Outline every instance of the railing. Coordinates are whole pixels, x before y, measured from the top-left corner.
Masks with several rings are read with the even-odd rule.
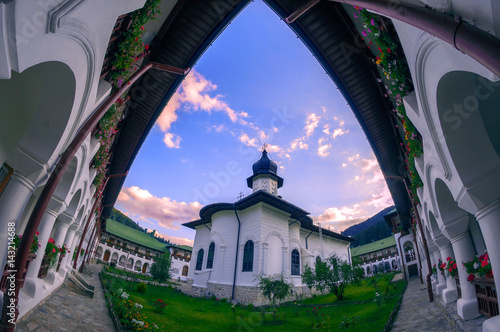
[[[478,309],[479,313],[487,317],[491,317],[499,315],[499,311],[497,294],[493,278],[484,278],[478,277],[470,283],[475,285],[476,292],[476,296],[478,301]]]
[[[50,268],[51,259],[48,258],[45,254],[42,260],[38,275],[38,278],[43,279],[47,276],[49,268]]]

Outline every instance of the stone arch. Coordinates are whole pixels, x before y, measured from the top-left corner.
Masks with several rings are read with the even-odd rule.
[[[282,246],[285,246],[285,241],[281,233],[280,233],[276,231],[270,231],[266,236],[264,243],[265,242],[269,242],[269,238],[273,236],[279,238],[282,244]]]
[[[145,274],[145,273],[149,272],[149,263],[145,262],[147,263],[144,263],[142,267],[142,271],[141,272]]]
[[[445,237],[450,238],[457,234],[463,233],[467,226],[469,217],[467,212],[459,207],[447,185],[446,185],[444,181],[438,178],[435,182],[434,188],[436,197],[436,201],[439,212],[439,220],[435,220],[440,224],[440,229],[443,234],[448,235]]]
[[[142,263],[140,260],[136,260],[135,264],[134,265],[134,271],[139,272],[141,271]]]
[[[66,214],[73,216],[75,215],[81,199],[82,189],[79,189],[72,197],[70,202],[69,202],[68,206],[65,211]]]
[[[210,235],[209,242],[213,242],[217,245],[215,246],[220,245],[218,246],[224,245],[224,241],[222,236],[221,236],[219,232],[215,231],[212,231]]]
[[[95,257],[99,259],[102,257],[103,251],[104,251],[102,246],[98,246],[96,252]]]
[[[127,268],[129,269],[133,269],[134,263],[134,259],[131,257],[130,257],[127,262]]]
[[[59,199],[64,201],[68,194],[75,180],[78,164],[78,159],[74,156],[67,168],[55,190],[53,195]]]
[[[483,77],[471,72],[463,71],[451,71],[442,76],[437,86],[436,99],[441,129],[443,133],[448,152],[462,182],[467,184],[490,171],[492,167],[500,166],[500,133],[498,129],[500,125],[500,115],[497,111],[497,107],[500,102],[500,84],[492,82]]]
[[[110,258],[110,250],[108,249],[106,250],[105,250],[103,258],[104,261],[108,262]]]
[[[117,252],[113,252],[111,256],[111,263],[117,263],[118,259],[118,254]]]
[[[0,99],[2,107],[0,107],[0,117],[3,121],[0,125],[0,152],[5,152],[8,160],[12,158],[17,147],[25,151],[42,165],[48,162],[58,152],[57,148],[62,142],[64,133],[67,128],[74,102],[76,87],[75,75],[68,65],[57,61],[50,61],[35,65],[19,73],[13,72],[10,80],[0,80]],[[29,94],[29,97],[20,95],[20,93]]]
[[[121,255],[118,262],[118,265],[122,267],[125,267],[126,263],[126,257],[125,255]]]

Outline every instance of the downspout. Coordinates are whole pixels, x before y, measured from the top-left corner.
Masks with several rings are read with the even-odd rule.
[[[309,236],[313,233],[313,230],[311,230],[311,232],[306,236],[305,240],[306,246],[306,250],[308,250],[308,241],[307,241]]]
[[[113,93],[99,106],[80,129],[57,163],[42,191],[38,200],[31,214],[26,227],[17,252],[14,271],[16,269],[15,282],[15,290],[13,296],[8,296],[9,292],[4,293],[1,324],[3,332],[13,332],[15,327],[15,323],[9,323],[10,318],[6,315],[8,310],[7,305],[11,303],[11,297],[12,297],[17,308],[19,296],[24,270],[32,242],[42,217],[55,190],[59,182],[77,151],[102,117],[123,93],[151,68],[176,74],[182,75],[186,75],[190,69],[181,69],[167,65],[156,63],[149,63],[135,72],[130,78],[127,83]],[[16,321],[19,313],[16,308],[14,320],[12,321]]]
[[[358,6],[390,18],[399,20],[413,26],[434,36],[449,44],[456,49],[477,61],[496,75],[500,77],[500,39],[497,37],[483,30],[473,26],[457,17],[450,16],[419,6],[392,0],[329,0],[333,2],[342,3],[354,6]]]
[[[232,295],[231,297],[233,301],[235,297],[235,288],[237,271],[239,244],[240,233],[241,223],[235,207],[235,205],[233,202],[233,207],[238,223],[237,241],[236,246],[236,253],[235,264],[233,281],[232,290]]]
[[[401,260],[403,273],[405,281],[407,281],[407,279],[405,267],[404,260],[405,260],[404,253],[401,249],[401,245],[400,241],[402,237],[402,232],[400,232],[400,235],[398,239],[399,251],[401,254]]]

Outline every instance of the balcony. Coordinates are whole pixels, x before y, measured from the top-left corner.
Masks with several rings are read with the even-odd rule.
[[[475,286],[476,291],[476,295],[478,302],[478,309],[479,313],[487,317],[491,317],[499,315],[499,311],[497,293],[495,286],[494,279],[492,278],[488,278],[476,277],[474,281],[470,282]]]

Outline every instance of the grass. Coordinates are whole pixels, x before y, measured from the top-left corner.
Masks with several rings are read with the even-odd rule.
[[[107,266],[109,267],[105,267],[105,269],[107,268],[106,272],[108,272],[120,275],[127,276],[139,279],[152,281],[153,279],[151,276],[140,273],[136,273],[129,271],[128,271],[114,267],[113,267]]]
[[[366,331],[383,331],[390,313],[394,308],[404,287],[404,282],[389,284],[388,280],[381,279],[375,280],[380,289],[387,287],[391,294],[380,308],[374,300],[376,290],[370,279],[362,281],[360,285],[351,285],[346,288],[346,299],[338,302],[334,295],[323,295],[300,301],[293,301],[277,308],[278,325],[274,325],[272,312],[271,308],[265,308],[264,319],[263,323],[261,308],[253,308],[253,306],[234,306],[234,316],[231,303],[224,303],[208,299],[193,298],[182,294],[173,288],[148,285],[148,289],[145,294],[141,294],[136,291],[137,283],[129,282],[108,276],[103,278],[105,283],[112,282],[111,289],[123,288],[129,295],[129,300],[140,303],[144,306],[141,311],[150,323],[156,323],[159,327],[158,331],[294,331],[309,331],[314,327],[329,330]],[[153,301],[161,298],[168,303],[163,313],[155,313]]]

